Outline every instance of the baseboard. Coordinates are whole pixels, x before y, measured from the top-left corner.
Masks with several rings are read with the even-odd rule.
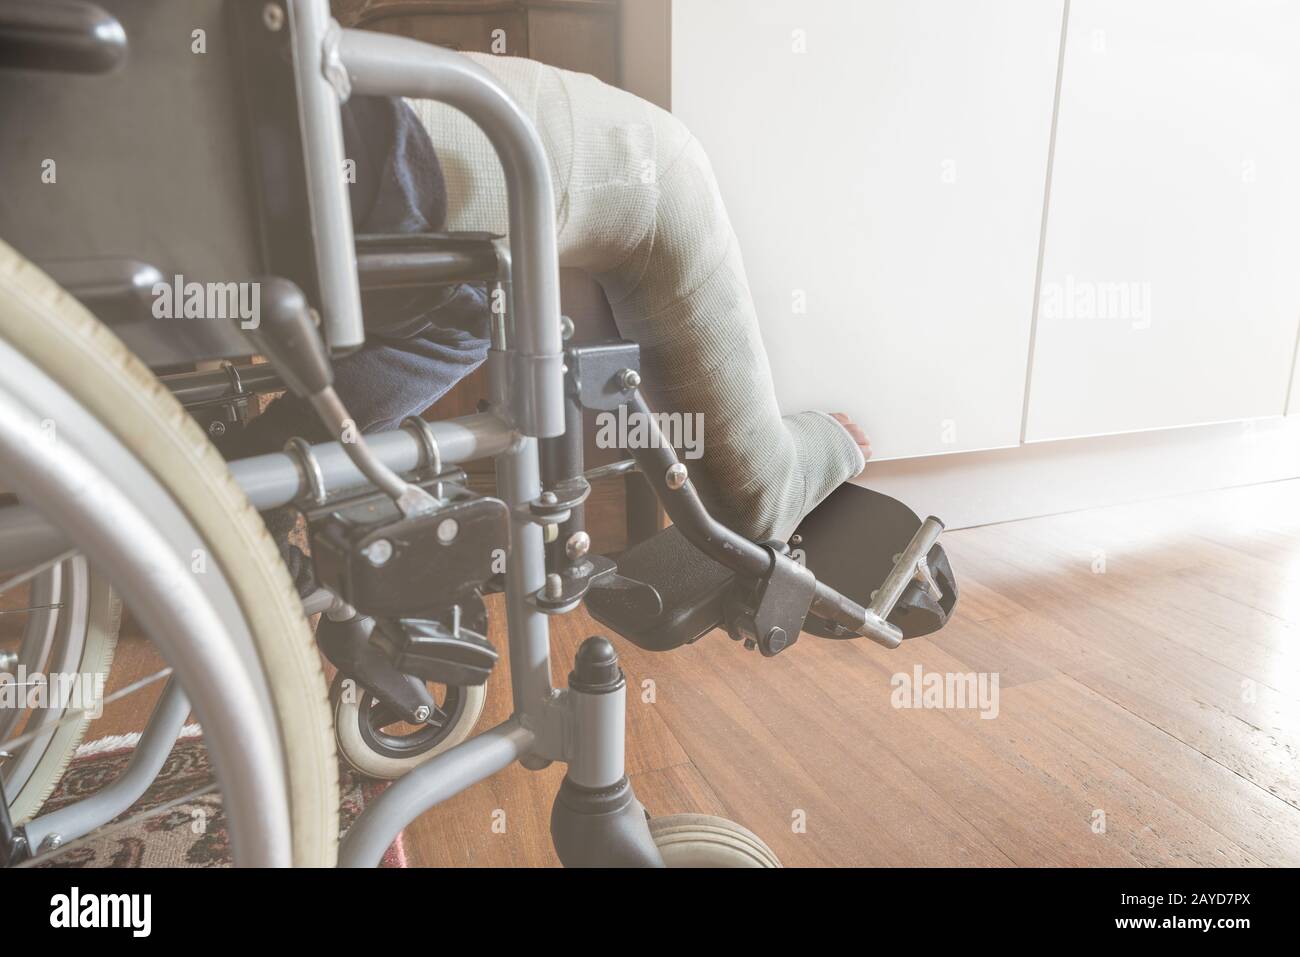
[[[1236,423],[1034,444],[1008,449],[889,461],[870,465],[863,484],[908,502],[918,513],[939,515],[951,529],[1190,493],[1300,477],[1300,415]]]

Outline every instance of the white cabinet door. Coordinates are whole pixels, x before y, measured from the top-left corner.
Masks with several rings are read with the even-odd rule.
[[[881,459],[1013,445],[1020,435],[1052,107],[1059,56],[1062,4],[1056,0],[674,0],[672,19],[672,106],[707,148],[738,232],[783,410],[845,411],[865,426]]]
[[[1285,409],[1300,308],[1300,3],[1247,0],[1073,0],[1070,10],[1026,430],[1028,440],[1111,433],[1281,414]]]

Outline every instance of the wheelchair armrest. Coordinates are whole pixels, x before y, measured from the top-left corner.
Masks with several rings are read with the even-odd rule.
[[[456,283],[495,280],[502,274],[495,234],[481,232],[361,235],[356,238],[357,267],[362,290],[411,289]]]

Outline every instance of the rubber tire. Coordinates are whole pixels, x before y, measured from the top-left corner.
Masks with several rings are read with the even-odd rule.
[[[55,730],[30,775],[17,792],[10,796],[10,813],[16,824],[26,823],[38,812],[55,788],[75,753],[92,718],[85,714],[81,719],[62,724]],[[121,604],[105,579],[91,567],[88,571],[89,584],[87,622],[79,669],[80,674],[109,674],[116,645],[121,615]]]
[[[669,868],[780,868],[781,864],[775,854],[760,838],[744,827],[725,818],[700,814],[676,814],[649,819],[648,826],[657,847]]]
[[[172,395],[112,332],[50,278],[11,247],[0,240],[0,335],[71,394],[127,447],[170,493],[205,540],[227,577],[249,627],[272,700],[287,768],[293,863],[298,866],[333,866],[337,857],[339,801],[338,769],[327,689],[318,652],[291,578],[259,514],[253,509],[214,446]]]
[[[359,701],[345,702],[342,693],[342,677],[340,674],[331,686],[330,695],[334,711],[334,725],[338,750],[348,765],[360,774],[380,780],[395,780],[409,771],[467,739],[480,719],[486,699],[486,686],[472,686],[460,689],[467,699],[460,717],[447,736],[434,747],[423,753],[407,758],[395,758],[377,753],[367,745],[359,730],[360,713]]]

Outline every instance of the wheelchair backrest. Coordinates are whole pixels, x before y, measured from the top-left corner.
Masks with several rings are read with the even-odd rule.
[[[0,237],[33,260],[107,322],[138,356],[155,368],[251,353],[235,315],[194,314],[185,310],[185,294],[200,291],[217,311],[239,309],[241,289],[267,273],[291,279],[317,307],[320,294],[305,154],[290,37],[296,0],[268,3],[243,0],[102,0],[97,4],[0,2],[0,117],[0,170],[7,188],[0,194]]]

